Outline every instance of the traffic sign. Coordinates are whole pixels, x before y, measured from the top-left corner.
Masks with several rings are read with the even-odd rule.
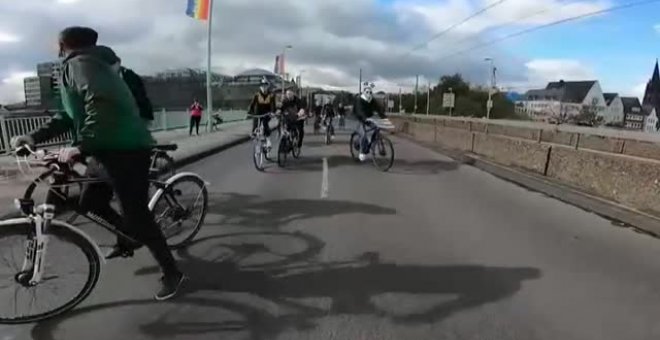
[[[443,108],[454,108],[455,104],[455,94],[453,93],[444,93],[443,96]]]

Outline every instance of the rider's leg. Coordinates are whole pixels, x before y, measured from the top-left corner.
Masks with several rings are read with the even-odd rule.
[[[104,152],[98,155],[99,160],[106,170],[119,199],[120,205],[124,214],[124,225],[133,229],[139,241],[146,245],[160,266],[164,275],[164,289],[175,293],[183,278],[168,247],[165,239],[148,206],[148,199],[150,156],[150,150],[137,150],[133,151],[119,151]]]
[[[111,207],[110,203],[114,194],[112,186],[107,182],[92,183],[85,184],[82,189],[79,200],[79,207],[83,213],[89,212],[99,216],[114,226],[122,232],[126,232],[123,227],[123,223],[121,215]],[[85,173],[86,177],[103,179],[107,179],[107,175],[98,162],[90,157],[87,161],[87,167]],[[118,237],[118,244],[123,240]],[[128,233],[129,236],[133,234]]]
[[[296,122],[296,128],[298,132],[298,146],[299,148],[302,147],[305,132],[304,131],[304,121],[299,120],[299,121]]]
[[[266,138],[266,145],[269,149],[272,145],[270,138],[271,133],[270,124],[270,117],[267,116],[262,118],[262,122],[264,131],[264,135]]]
[[[255,118],[253,118],[252,123],[252,133],[253,135],[258,126],[258,124],[260,120],[261,119]]]

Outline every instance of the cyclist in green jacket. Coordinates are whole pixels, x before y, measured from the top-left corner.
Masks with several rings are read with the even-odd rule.
[[[149,172],[151,148],[155,142],[143,119],[141,119],[137,105],[129,88],[116,71],[111,66],[119,60],[111,49],[101,46],[95,46],[96,32],[90,28],[70,27],[62,31],[59,38],[60,54],[63,58],[60,81],[61,98],[65,112],[55,115],[48,123],[29,135],[14,138],[12,145],[17,147],[23,144],[37,144],[70,131],[73,135],[73,145],[60,151],[60,162],[71,162],[82,154],[92,156],[104,169],[120,202],[123,213],[123,223],[116,225],[124,232],[147,246],[158,262],[163,272],[162,287],[155,297],[158,301],[174,297],[186,278],[178,269],[161,231],[148,207]],[[117,245],[108,258],[131,252],[128,245]]]

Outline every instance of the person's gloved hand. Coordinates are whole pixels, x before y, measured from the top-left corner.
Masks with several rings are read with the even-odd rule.
[[[13,137],[10,141],[10,144],[11,148],[15,150],[24,145],[29,145],[27,146],[33,147],[35,143],[32,137],[28,135],[20,135],[22,136],[17,136]]]
[[[73,163],[77,157],[81,154],[80,150],[76,147],[66,147],[59,150],[58,162],[63,163]]]

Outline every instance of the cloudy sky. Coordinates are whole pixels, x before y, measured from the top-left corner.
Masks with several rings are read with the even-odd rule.
[[[388,90],[413,87],[415,74],[422,75],[422,81],[437,79],[440,75],[459,72],[474,83],[484,83],[488,76],[488,65],[483,58],[492,56],[498,69],[498,83],[519,91],[543,85],[547,80],[599,79],[604,90],[639,96],[657,58],[660,54],[660,2],[589,18],[545,29],[467,52],[462,52],[514,32],[569,17],[637,0],[506,0],[490,10],[426,44],[421,44],[483,7],[502,0],[215,0],[213,38],[213,69],[218,72],[234,74],[248,68],[259,67],[272,70],[275,56],[287,43],[294,46],[288,53],[288,73],[301,74],[307,83],[347,88],[357,88],[358,70],[362,67],[365,78]],[[68,25],[88,25],[99,30],[100,43],[113,47],[126,65],[144,74],[180,67],[205,67],[206,25],[184,15],[187,0],[32,0],[20,1],[0,0],[0,103],[22,100],[22,78],[35,73],[35,63],[55,59],[57,31]]]

